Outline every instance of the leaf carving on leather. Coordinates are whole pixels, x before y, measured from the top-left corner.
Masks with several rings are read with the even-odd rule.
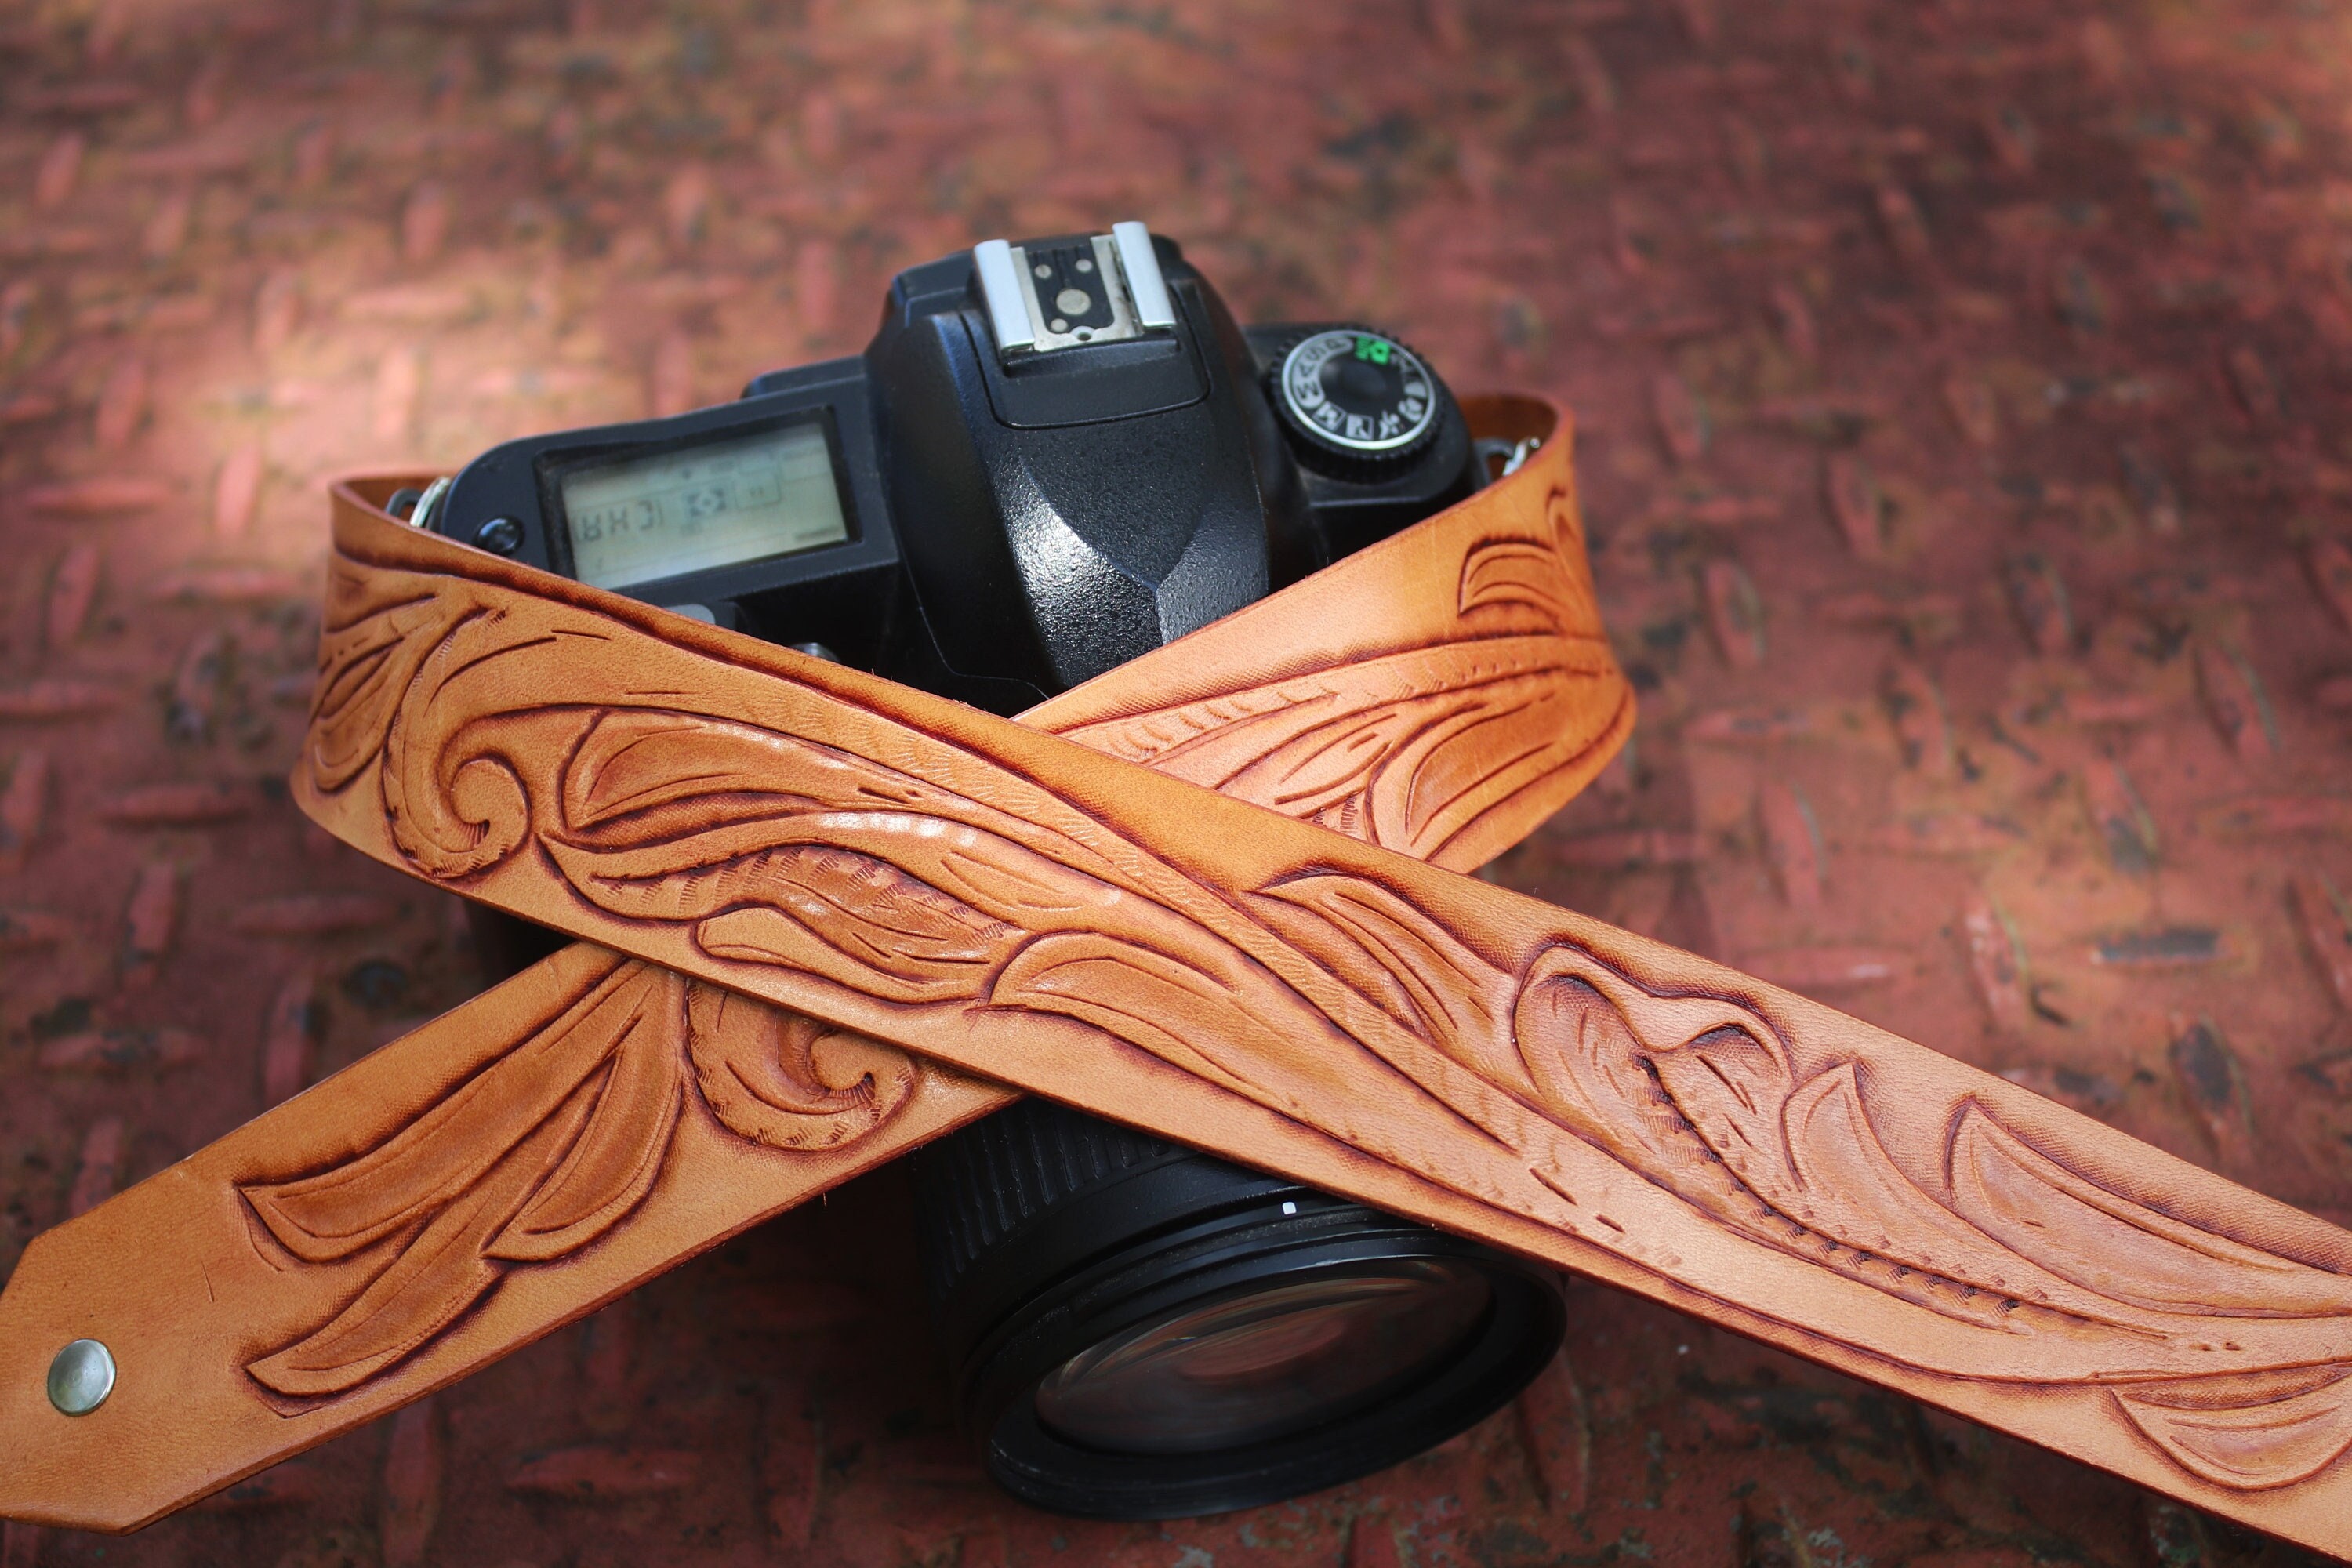
[[[1570,1220],[1558,1196],[1533,1181],[1489,1124],[1509,1125],[1507,1115],[1465,1118],[1423,1079],[1393,1068],[1364,1034],[1341,1027],[1293,985],[1213,935],[1164,911],[1146,920],[1130,902],[1117,932],[1071,931],[1045,936],[1023,950],[988,995],[991,1005],[1076,1018],[1185,1071],[1391,1163],[1421,1161],[1426,1179],[1489,1204],[1560,1225]],[[1451,1156],[1432,1168],[1426,1151],[1443,1146]],[[1472,1097],[1502,1101],[1491,1086],[1479,1085]]]
[[[1318,871],[1296,875],[1268,885],[1252,901],[1254,911],[1321,968],[1334,973],[1366,1008],[1333,1011],[1344,1024],[1402,1069],[1426,1079],[1434,1068],[1419,1058],[1443,1057],[1465,1068],[1476,1080],[1535,1103],[1534,1084],[1517,1061],[1502,1049],[1517,988],[1515,980],[1396,893],[1352,875]],[[1440,1097],[1457,1101],[1460,1090],[1439,1089]]]
[[[2179,1464],[2222,1485],[2283,1485],[2310,1474],[2345,1450],[2341,1406],[2317,1393],[2283,1397],[2274,1381],[2322,1364],[2326,1381],[2346,1373],[2341,1348],[2352,1302],[2343,1277],[2211,1234],[2104,1189],[2026,1146],[1970,1100],[1951,1119],[1952,1197],[1942,1198],[1916,1182],[1882,1142],[1855,1063],[1835,1063],[1792,1085],[1785,1050],[1760,1014],[1730,1023],[1690,1016],[1660,1025],[1655,999],[1621,976],[1614,986],[1590,959],[1571,960],[1550,985],[1589,986],[1586,995],[1552,994],[1533,1034],[1561,1043],[1576,1087],[1556,1090],[1563,1106],[1585,1101],[1601,1112],[1585,1134],[1641,1140],[1648,1158],[1626,1157],[1730,1226],[1948,1317],[2000,1332],[2064,1338],[2087,1353],[2073,1378],[2127,1383],[2116,1395],[2135,1424]],[[2192,1257],[2220,1272],[2221,1302],[2181,1289]],[[2132,1377],[2161,1366],[2182,1371],[2252,1363],[2252,1370],[2148,1383]],[[1638,1057],[1656,1083],[1646,1109],[1627,1058]],[[2243,1314],[2235,1327],[2217,1332],[2214,1312]],[[1688,1151],[1680,1160],[1664,1157],[1677,1138]]]
[[[340,790],[379,756],[397,707],[424,658],[464,612],[439,584],[404,573],[365,573],[340,554],[331,556],[306,757],[314,782],[323,790]]]
[[[1596,636],[1601,622],[1591,595],[1580,585],[1573,569],[1556,546],[1525,540],[1503,538],[1481,542],[1465,554],[1457,598],[1457,612],[1467,620],[1482,611],[1514,605],[1539,616],[1556,636]]]
[[[1782,1214],[1815,1236],[1846,1249],[1841,1260],[1848,1270],[1900,1294],[1948,1315],[2024,1333],[2063,1328],[2022,1309],[2040,1307],[2152,1340],[2163,1337],[2164,1326],[2109,1297],[2079,1289],[1979,1231],[1916,1185],[1895,1165],[1865,1109],[1853,1064],[1844,1062],[1812,1078],[1793,1093],[1784,1112],[1796,1178],[1785,1190],[1763,1190]]]
[[[992,1005],[1076,1017],[1194,1074],[1311,1124],[1328,1125],[1353,1077],[1342,1065],[1360,1048],[1276,979],[1214,938],[1190,941],[1177,929],[1152,933],[1072,931],[1047,935],[1024,947],[987,994]]]
[[[664,972],[630,961],[614,960],[549,1023],[447,1094],[398,1132],[366,1153],[312,1177],[242,1187],[248,1203],[275,1238],[296,1257],[313,1263],[339,1260],[374,1245],[479,1185],[492,1166],[549,1117],[608,1061],[645,1018]]]
[[[1084,744],[1244,800],[1424,858],[1499,801],[1579,762],[1616,732],[1624,701],[1594,703],[1592,691],[1622,684],[1605,644],[1595,637],[1510,636],[1457,641],[1352,661],[1345,673],[1300,675],[1064,731]]]
[[[256,1381],[288,1398],[326,1397],[356,1388],[424,1348],[493,1289],[510,1267],[559,1263],[611,1232],[640,1206],[656,1184],[676,1136],[689,1058],[711,1114],[733,1133],[778,1151],[814,1152],[841,1147],[874,1131],[909,1100],[920,1070],[904,1053],[712,988],[642,961],[612,959],[587,976],[566,1006],[373,1149],[317,1175],[239,1188],[264,1226],[300,1262],[324,1266],[388,1247],[359,1293],[322,1325],[249,1363]]]
[[[2270,1489],[2306,1480],[2352,1449],[2352,1374],[2341,1365],[2137,1385],[2116,1394],[2116,1405],[2135,1427],[2185,1469],[2216,1485],[2242,1489]]]
[[[2101,1238],[2088,1221],[2141,1225],[2147,1239],[2237,1267],[2247,1309],[2270,1315],[2349,1316],[2343,1278],[2205,1233],[2099,1190],[2050,1161],[2031,1187],[2019,1184],[2031,1153],[1971,1101],[1954,1108],[1953,1160],[1992,1170],[1979,1147],[2006,1151],[2011,1240],[1978,1217],[1990,1200],[1940,1194],[1941,1148],[1905,1156],[1885,1145],[1857,1064],[1835,1061],[1800,1073],[1790,1045],[1759,1009],[1730,997],[1668,994],[1566,942],[1545,950],[1518,982],[1394,891],[1345,873],[1316,872],[1284,879],[1253,900],[1264,921],[1367,1005],[1360,1012],[1323,1005],[1381,1056],[1542,1169],[1561,1158],[1549,1140],[1568,1131],[1750,1239],[1971,1326],[2003,1334],[2054,1335],[2092,1346],[2115,1375],[2215,1365],[2199,1348],[2213,1327],[2191,1301],[2164,1302],[2149,1289],[2128,1289],[2116,1263],[2097,1278],[2065,1264]],[[2277,1363],[2323,1352],[2328,1339],[2276,1321],[2247,1328],[2231,1352]],[[2193,1266],[2154,1245],[2139,1248],[2144,1268],[2159,1277]],[[1492,1056],[1498,1010],[1507,1012],[1516,1061]],[[1459,1067],[1506,1094],[1481,1097],[1460,1085]],[[1520,1106],[1538,1109],[1554,1131],[1531,1132]],[[1971,1189],[1955,1173],[1955,1194],[1988,1191],[1986,1175]]]
[[[1449,635],[1423,646],[1360,649],[1341,670],[1310,669],[1056,731],[1094,749],[1418,858],[1431,858],[1501,803],[1581,763],[1619,737],[1630,717],[1630,697],[1602,635],[1597,606],[1561,549],[1577,543],[1549,510],[1554,538],[1495,536],[1472,542],[1463,558]]]
[[[1655,998],[1583,951],[1561,945],[1544,950],[1524,977],[1510,973],[1397,891],[1351,873],[1311,869],[1261,889],[1250,907],[1320,972],[1337,978],[1346,997],[1318,1000],[1382,1056],[1532,1158],[1541,1156],[1540,1143],[1501,1126],[1495,1092],[1556,1129],[1565,1128],[1640,1170],[1656,1163],[1706,1165],[1710,1160],[1660,1092],[1647,1043],[1635,1036],[1623,1009],[1641,1005],[1660,1030],[1711,1046],[1710,1032],[1757,1022],[1744,1008],[1715,998]],[[1780,1057],[1767,1053],[1768,1065],[1785,1081]],[[1465,1091],[1464,1073],[1488,1093]]]
[[[2134,1426],[2180,1465],[2245,1486],[2328,1460],[2338,1409],[2325,1380],[2289,1389],[2260,1379],[2304,1366],[2342,1372],[2344,1277],[2158,1213],[2011,1131],[1972,1099],[1882,1117],[1871,1062],[1789,1039],[1769,996],[1697,994],[1560,935],[1538,951],[1481,952],[1394,889],[1349,873],[1305,871],[1253,892],[1202,883],[981,749],[916,730],[882,707],[836,706],[860,757],[746,721],[831,726],[837,719],[785,677],[726,715],[679,712],[698,655],[635,647],[628,661],[594,657],[609,626],[583,611],[523,605],[509,626],[477,615],[434,632],[385,743],[385,803],[411,823],[400,846],[437,876],[530,837],[575,891],[621,921],[688,924],[706,952],[813,972],[898,1005],[1019,1009],[1074,1021],[1434,1181],[1567,1229],[1565,1173],[1601,1155],[1685,1205],[1729,1243],[1781,1254],[1983,1333],[1948,1341],[1937,1371],[1962,1376],[1971,1347],[2052,1342],[2063,1354],[1996,1352],[2041,1381],[2107,1384]],[[290,1249],[339,1257],[381,1239],[399,1256],[286,1373],[320,1386],[454,1319],[514,1257],[550,1252],[625,1215],[648,1167],[594,1123],[621,1063],[531,1082],[540,1114],[479,1146],[384,1155],[411,1176],[401,1193],[283,1194]],[[1458,703],[1500,668],[1546,593],[1532,559],[1499,552],[1465,580],[1464,615],[1502,624],[1488,644],[1446,644],[1442,702],[1382,699],[1353,710],[1309,680],[1146,739],[1216,782],[1271,788],[1293,813],[1355,812],[1365,833],[1444,836],[1448,725],[1489,721]],[[826,1147],[890,1099],[898,1058],[807,1027],[740,1028],[724,1016],[707,1029],[678,1019],[669,1061],[689,1060],[715,1117],[740,1134],[779,1148]],[[1863,1314],[1853,1345],[1901,1363],[1919,1318]],[[2183,1284],[2189,1270],[2223,1277],[2224,1343],[2208,1295]]]
[[[485,1247],[486,1257],[520,1263],[547,1262],[568,1255],[604,1234],[634,1210],[652,1188],[668,1148],[681,1107],[683,1082],[676,1022],[687,983],[670,971],[647,968],[649,996],[614,1050],[597,1093],[593,1113],[552,1172]]]
[[[603,710],[563,768],[559,821],[568,842],[612,850],[668,843],[700,830],[752,827],[781,814],[819,811],[918,810],[935,814],[957,799],[932,784],[854,753],[743,722],[653,706]]]
[[[1031,933],[1092,923],[1123,895],[1120,889],[974,822],[1003,820],[976,803],[866,760],[751,726],[657,711],[603,715],[579,743],[562,784],[564,817],[541,841],[560,872],[591,903],[625,920],[691,923],[704,950],[737,961],[804,968],[896,1002],[957,1000],[973,996]],[[1078,860],[1082,853],[1056,836],[1032,833],[1047,848]]]
[[[488,1255],[493,1239],[589,1115],[594,1089],[584,1083],[550,1117],[502,1152],[476,1184],[453,1194],[353,1300],[326,1324],[293,1343],[247,1364],[250,1375],[275,1393],[296,1398],[329,1396],[354,1389],[425,1346],[497,1284],[504,1271]]]
[[[1546,1045],[1529,1061],[1568,1122],[1721,1220],[1774,1246],[1957,1320],[2006,1331],[2063,1334],[2114,1348],[2116,1370],[2195,1363],[2196,1342],[2212,1329],[2195,1302],[2167,1303],[2114,1288],[2120,1277],[2057,1267],[2102,1244],[2090,1221],[2130,1215],[2148,1241],[2166,1235],[2240,1258],[2246,1302],[2263,1316],[2345,1316],[2352,1302],[2341,1278],[2197,1230],[2110,1193],[2097,1207],[2066,1194],[2092,1190],[2088,1183],[2043,1159],[2052,1186],[2033,1197],[2014,1184],[2009,1197],[2032,1212],[2002,1230],[1985,1227],[1957,1170],[1951,1199],[1929,1191],[1884,1143],[1855,1064],[1834,1062],[1798,1082],[1784,1044],[1763,1016],[1732,1002],[1658,997],[1590,957],[1556,950],[1537,966],[1550,974],[1529,988],[1518,1031],[1523,1045]],[[1999,1134],[2004,1147],[2026,1152],[1972,1100],[1955,1109],[1954,1160]],[[2280,1322],[2245,1332],[2247,1353],[2292,1357],[2321,1343]],[[1927,1150],[1915,1164],[1931,1167],[1941,1151]],[[1556,1053],[1556,1075],[1547,1079],[1543,1058]]]
[[[1399,734],[1389,760],[1364,794],[1377,841],[1424,859],[1433,858],[1492,806],[1591,759],[1603,746],[1613,746],[1632,720],[1631,695],[1610,662],[1604,671],[1581,671],[1585,684],[1616,689],[1616,700],[1605,706],[1591,703],[1576,682],[1549,670],[1540,677],[1465,682],[1448,700],[1430,700],[1410,714],[1411,732]],[[1446,650],[1450,661],[1477,663],[1488,658],[1484,644],[1465,644]]]
[[[883,1000],[911,1005],[971,1002],[1072,1017],[1290,1117],[1360,1145],[1382,1141],[1381,1109],[1409,1121],[1436,1110],[1415,1080],[1365,1062],[1365,1047],[1228,936],[1145,895],[1137,881],[1115,882],[1070,862],[1165,870],[1133,844],[1087,848],[1050,832],[1005,821],[1040,847],[974,824],[1003,819],[977,803],[858,758],[740,723],[657,712],[610,713],[582,738],[562,784],[565,820],[540,841],[566,880],[593,905],[628,920],[692,923],[697,944],[718,958],[814,973]],[[1522,1179],[1514,1205],[1557,1208],[1556,1201]],[[1490,1201],[1508,1183],[1479,1174],[1464,1187]],[[745,784],[769,778],[772,794]]]
[[[2255,1317],[2352,1316],[2352,1279],[2210,1232],[2108,1191],[2024,1143],[1973,1100],[1958,1112],[1951,1142],[1950,1173],[1955,1209],[1981,1231],[2086,1289],[2154,1311]]]
[[[554,1018],[479,1071],[374,1150],[313,1177],[240,1187],[257,1216],[287,1250],[308,1263],[340,1261],[404,1232],[408,1237],[360,1296],[318,1331],[251,1365],[254,1377],[278,1393],[299,1397],[345,1392],[420,1348],[498,1282],[501,1262],[543,1262],[578,1249],[624,1218],[647,1191],[676,1122],[681,1074],[682,979],[636,961],[614,961]]]
[[[1882,1149],[1859,1106],[1851,1063],[1835,1065],[1800,1084],[1784,1041],[1761,1016],[1729,999],[1658,996],[1585,952],[1556,947],[1539,960],[1522,1001],[1516,1032],[1530,1069],[1563,1123],[1723,1223],[1780,1250],[1836,1269],[1877,1289],[1981,1327],[2011,1329],[2010,1279],[2026,1267],[1979,1237],[1971,1247],[1963,1224],[1906,1178]]]

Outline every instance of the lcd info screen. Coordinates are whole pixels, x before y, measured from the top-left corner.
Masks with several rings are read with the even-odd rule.
[[[792,553],[846,542],[848,528],[824,427],[814,420],[744,437],[574,469],[562,476],[559,488],[577,579],[600,587],[617,590],[702,570]]]

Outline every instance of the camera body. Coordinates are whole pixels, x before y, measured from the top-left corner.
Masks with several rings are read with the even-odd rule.
[[[1177,638],[1472,493],[1490,469],[1452,395],[1409,346],[1367,327],[1312,321],[1244,328],[1175,245],[1126,223],[1108,233],[986,245],[897,275],[877,334],[862,355],[761,374],[732,405],[505,443],[407,504],[412,522],[516,560],[1008,715]],[[1026,1100],[934,1142],[910,1162],[926,1277],[958,1404],[993,1479],[1024,1500],[1065,1512],[1138,1520],[1225,1511],[1297,1496],[1401,1461],[1492,1413],[1539,1371],[1562,1338],[1562,1308],[1549,1273],[1482,1246],[1039,1101]],[[477,922],[491,968],[518,968],[562,939],[488,911]]]
[[[504,444],[467,464],[425,521],[436,531],[517,560],[852,664],[1008,715],[1212,621],[1469,493],[1484,478],[1454,400],[1407,348],[1382,335],[1328,322],[1243,327],[1173,243],[1123,224],[1112,234],[985,247],[901,272],[890,284],[881,328],[864,354],[760,375],[736,403],[664,419],[529,437]]]

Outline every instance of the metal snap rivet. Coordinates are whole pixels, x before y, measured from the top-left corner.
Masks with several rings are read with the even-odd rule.
[[[108,1346],[93,1339],[81,1339],[69,1342],[55,1355],[47,1374],[47,1391],[53,1406],[66,1415],[78,1416],[96,1411],[109,1397],[116,1383],[116,1365]]]

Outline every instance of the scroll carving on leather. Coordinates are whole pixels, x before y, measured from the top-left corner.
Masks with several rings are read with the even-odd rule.
[[[1633,717],[1585,576],[1563,439],[1471,502],[1034,710],[1018,724],[677,618],[403,529],[352,490],[340,491],[320,684],[296,797],[312,816],[379,860],[593,942],[563,954],[350,1071],[398,1090],[396,1116],[321,1084],[356,1134],[283,1163],[222,1154],[247,1252],[210,1258],[278,1314],[207,1394],[247,1468],[412,1397],[798,1195],[1025,1089],[1606,1279],[2318,1546],[2352,1550],[2352,1237],[1918,1046],[1705,960],[1456,874],[1526,832],[1608,761]],[[26,1270],[102,1243],[116,1205],[182,1202],[152,1183],[39,1241],[0,1307],[29,1313]],[[121,1521],[137,1510],[66,1509],[62,1458],[30,1494],[57,1517]],[[468,1016],[498,1018],[497,1046],[463,1044]],[[739,1193],[677,1178],[694,1161]]]
[[[1838,1311],[1794,1325],[1866,1354],[1941,1375],[2106,1389],[2119,1418],[2188,1473],[2239,1489],[2293,1486],[2352,1447],[2352,1282],[2339,1270],[2181,1220],[2021,1134],[1948,1063],[1933,1102],[1878,1082],[1901,1068],[1804,1045],[1741,988],[1705,991],[1550,925],[1531,942],[1497,941],[1380,875],[1315,860],[1251,883],[1205,879],[1167,858],[1167,845],[977,748],[779,673],[717,702],[685,649],[646,647],[588,608],[521,599],[486,583],[343,567],[385,600],[339,617],[335,636],[409,680],[397,695],[334,669],[328,691],[366,691],[383,740],[376,775],[385,835],[416,872],[459,885],[509,866],[561,892],[585,933],[619,943],[669,928],[733,985],[750,971],[817,978],[911,1019],[918,1013],[1060,1018],[1462,1195],[1658,1268],[1673,1232],[1709,1240],[1751,1310],[1766,1313],[1842,1280]],[[1263,725],[1302,704],[1228,700],[1128,720],[1181,777],[1188,747],[1223,784],[1265,767],[1301,815],[1373,824],[1426,846],[1444,815],[1340,765],[1315,773],[1316,724]],[[1539,556],[1473,552],[1463,593],[1549,614]],[[1582,1200],[1601,1169],[1672,1198],[1679,1215],[1618,1213]],[[332,696],[320,710],[332,757],[362,752]],[[1206,759],[1248,735],[1261,742],[1242,768]],[[1411,750],[1374,725],[1385,768],[1407,767]],[[821,742],[802,701],[834,704]],[[1447,700],[1477,703],[1475,682],[1454,679]],[[1510,654],[1478,652],[1507,681]]]
[[[1612,657],[1580,561],[1581,541],[1563,447],[1542,454],[1517,483],[1497,488],[1486,530],[1463,538],[1401,535],[1325,571],[1319,605],[1360,591],[1396,620],[1391,645],[1319,650],[1292,625],[1300,607],[1277,595],[1047,703],[1024,719],[1096,750],[1437,864],[1467,868],[1518,837],[1584,784],[1631,733],[1633,696]],[[493,609],[341,556],[330,563],[326,624],[306,767],[314,787],[339,792],[386,746],[397,704],[455,677],[479,685],[477,654],[538,654],[537,669],[564,667],[562,641],[511,647]],[[517,842],[467,810],[499,787],[482,772],[449,804],[483,836],[403,841],[436,877],[462,877],[509,851]],[[474,761],[501,768],[539,743],[536,736],[490,745]],[[1396,577],[1446,571],[1454,592],[1400,594]],[[1163,706],[1140,703],[1133,694],[1197,684],[1198,670],[1215,671],[1209,684]],[[404,792],[416,782],[402,775],[386,788]],[[1378,618],[1349,617],[1351,632]]]
[[[361,1293],[316,1331],[249,1364],[255,1380],[289,1398],[345,1393],[426,1344],[517,1266],[558,1261],[625,1220],[652,1182],[679,1110],[681,1058],[690,1061],[701,1104],[732,1132],[781,1151],[835,1147],[873,1129],[906,1099],[919,1068],[904,1053],[657,968],[625,964],[602,975],[541,1029],[375,1150],[316,1175],[241,1188],[268,1231],[298,1260],[339,1264],[372,1248],[390,1254]],[[1424,596],[1443,634],[1330,670],[1234,683],[1179,706],[1065,727],[1079,742],[1422,855],[1436,855],[1508,801],[1510,838],[1539,816],[1546,789],[1564,795],[1614,748],[1631,712],[1591,597],[1566,552],[1581,544],[1561,455],[1523,482],[1523,515],[1499,514],[1460,552],[1458,593]],[[927,970],[948,995],[1007,925],[865,847],[784,838],[695,865],[709,836],[677,835],[685,824],[740,835],[772,817],[777,791],[803,806],[862,763],[658,710],[620,710],[562,736],[563,835],[541,847],[581,868],[583,891],[620,914],[677,912],[683,884],[697,884],[711,951],[756,958],[772,919],[795,921],[918,997]],[[309,768],[314,787],[335,792],[406,741],[402,706],[416,686],[482,674],[507,652],[562,656],[564,637],[508,645],[498,609],[341,563],[332,571]],[[387,814],[420,868],[461,879],[513,852],[526,837],[504,814],[502,769],[544,737],[467,725],[484,753],[425,769],[423,788],[395,770],[383,773]],[[859,798],[825,798],[838,810],[920,799],[912,778],[865,778]],[[1085,687],[1038,717],[1153,684],[1149,667]],[[687,851],[667,871],[620,867],[616,853],[670,840]],[[1196,659],[1204,642],[1249,643],[1256,629],[1228,625],[1189,641]],[[405,714],[411,732],[439,737],[429,710]],[[1085,924],[1100,889],[1066,909]],[[795,769],[814,774],[814,793],[791,787]]]
[[[1436,859],[1490,801],[1532,788],[1609,750],[1632,713],[1591,601],[1553,540],[1496,538],[1478,541],[1460,562],[1458,638],[1357,660],[1341,671],[1317,671],[1057,732],[1101,751],[1423,858]],[[1549,495],[1544,515],[1562,533],[1570,528],[1564,489]],[[1593,687],[1621,686],[1617,702],[1594,704]]]
[[[785,1154],[837,1149],[872,1132],[908,1100],[921,1070],[906,1054],[631,959],[610,961],[544,1025],[365,1154],[306,1177],[241,1184],[239,1191],[268,1234],[300,1264],[337,1264],[373,1250],[380,1259],[359,1295],[316,1330],[247,1363],[253,1379],[278,1394],[301,1399],[345,1393],[414,1354],[494,1289],[508,1269],[557,1262],[596,1242],[635,1212],[665,1163],[679,1115],[707,1113],[734,1134]]]

